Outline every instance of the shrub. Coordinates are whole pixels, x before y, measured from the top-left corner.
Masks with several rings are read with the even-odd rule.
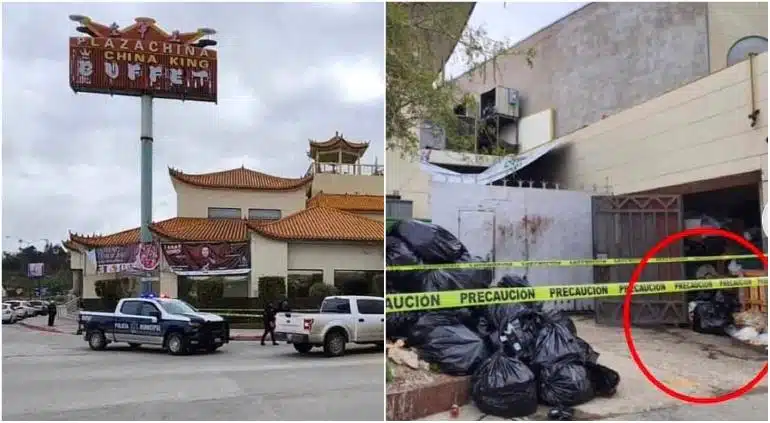
[[[274,303],[284,298],[286,294],[286,282],[285,278],[277,276],[267,276],[263,277],[260,277],[258,281],[258,295],[262,304],[267,304],[269,301]]]
[[[373,277],[372,282],[372,294],[376,296],[384,296],[384,274],[378,274]]]
[[[336,287],[321,282],[314,284],[310,287],[309,292],[310,297],[321,299],[325,297],[330,296],[337,295],[339,291],[338,291]]]
[[[199,281],[196,281],[196,287],[198,303],[202,306],[205,306],[213,303],[223,297],[224,289],[223,285],[224,279],[222,278],[214,277]]]

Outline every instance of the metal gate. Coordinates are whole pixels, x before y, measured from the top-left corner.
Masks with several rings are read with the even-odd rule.
[[[682,201],[679,195],[631,195],[625,196],[592,197],[594,252],[596,258],[640,258],[657,243],[668,235],[682,230]],[[688,320],[687,304],[684,293],[635,296],[631,306],[631,322],[635,325],[686,324]],[[597,323],[616,325],[622,324],[623,297],[595,300],[595,317]],[[639,281],[660,281],[684,279],[684,263],[647,264]],[[594,267],[594,279],[597,283],[616,282],[627,282],[633,273],[634,265]],[[682,242],[676,242],[661,251],[657,257],[680,257],[683,253]]]

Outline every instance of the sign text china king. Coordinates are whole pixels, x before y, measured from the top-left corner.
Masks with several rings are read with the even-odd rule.
[[[158,27],[152,18],[136,18],[134,24],[122,29],[115,23],[107,27],[83,16],[73,16],[79,24],[78,31],[89,36],[70,37],[70,85],[74,91],[136,96],[149,95],[160,98],[217,102],[217,52],[209,47],[217,43],[203,37],[212,34],[213,30],[202,29],[187,33],[176,31],[169,33]]]

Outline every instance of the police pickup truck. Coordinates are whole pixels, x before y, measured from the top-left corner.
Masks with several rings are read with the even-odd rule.
[[[200,312],[185,302],[177,299],[158,298],[151,295],[138,298],[126,298],[120,300],[114,313],[94,312],[79,312],[78,334],[84,334],[84,339],[93,350],[104,350],[109,343],[126,342],[133,348],[137,348],[143,344],[161,346],[173,355],[179,355],[198,350],[214,351],[229,341],[229,327],[222,317],[212,314]]]

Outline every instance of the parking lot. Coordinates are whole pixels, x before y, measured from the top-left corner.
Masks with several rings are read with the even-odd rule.
[[[300,356],[288,345],[260,346],[258,342],[233,341],[217,353],[175,357],[156,349],[134,351],[120,345],[111,346],[105,351],[91,351],[80,336],[43,332],[16,325],[4,325],[2,329],[3,377],[2,419],[10,420],[382,420],[384,415],[383,400],[384,373],[382,350],[374,347],[352,348],[345,357],[330,359],[315,351],[308,356]]]

